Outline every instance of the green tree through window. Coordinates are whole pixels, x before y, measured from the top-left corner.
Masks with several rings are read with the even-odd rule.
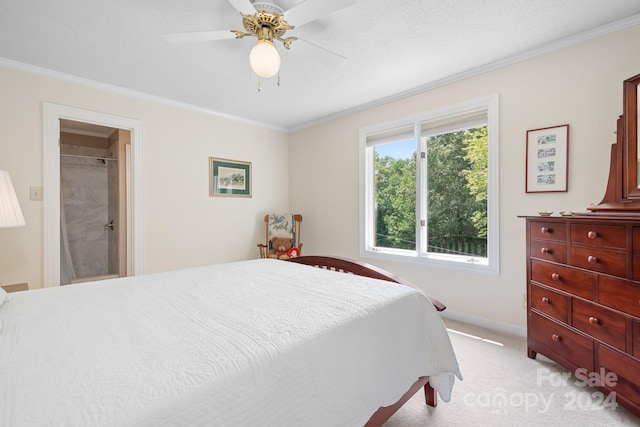
[[[376,246],[400,249],[416,250],[416,194],[415,190],[416,174],[416,156],[414,151],[410,158],[396,158],[389,156],[382,157],[376,152],[376,199],[377,205],[376,224]]]
[[[486,156],[484,157],[485,165],[481,165],[482,157],[478,156],[476,160],[472,161],[471,149],[483,144],[482,137],[473,136],[484,133],[484,146],[486,152],[486,127],[431,136],[427,140],[427,204],[428,252],[445,253],[486,257],[486,216],[487,210],[486,199],[479,198],[474,194],[480,192],[482,171],[486,174]],[[483,228],[481,218],[485,219]],[[486,196],[486,178],[484,192]],[[477,172],[472,175],[470,171]]]
[[[431,136],[426,139],[428,252],[448,253],[486,257],[487,219],[487,126]],[[404,157],[382,156],[377,149],[375,155],[376,199],[376,247],[416,250],[416,152]]]

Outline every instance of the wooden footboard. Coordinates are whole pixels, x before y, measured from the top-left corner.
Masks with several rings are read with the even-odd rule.
[[[424,388],[425,398],[425,403],[430,406],[435,407],[437,404],[437,396],[436,392],[429,383],[429,377],[420,377],[402,397],[395,403],[389,406],[379,408],[371,417],[364,427],[379,427],[404,405],[420,388]]]
[[[324,256],[311,256],[302,256],[289,259],[288,261],[341,272],[393,282],[416,288],[413,284],[378,267],[365,263],[345,258]],[[434,306],[438,311],[446,310],[446,306],[438,300],[427,294],[428,297]]]

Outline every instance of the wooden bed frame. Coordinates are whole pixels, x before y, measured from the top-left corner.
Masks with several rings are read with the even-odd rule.
[[[413,284],[382,269],[375,266],[346,258],[322,256],[300,256],[288,260],[288,261],[320,268],[393,282],[416,288]],[[429,383],[429,377],[420,377],[414,382],[406,393],[394,404],[384,407],[380,407],[371,417],[364,427],[379,427],[387,420],[415,394],[420,388],[424,388],[425,398],[425,403],[432,407],[436,407],[437,403],[437,396],[436,392]],[[437,311],[442,311],[446,309],[445,305],[431,296],[427,295]]]

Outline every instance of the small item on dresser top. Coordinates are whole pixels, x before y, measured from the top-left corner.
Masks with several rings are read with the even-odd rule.
[[[562,216],[572,216],[573,214],[573,212],[571,211],[561,211],[558,213]]]
[[[540,211],[537,213],[541,216],[550,216],[553,212],[544,211]]]

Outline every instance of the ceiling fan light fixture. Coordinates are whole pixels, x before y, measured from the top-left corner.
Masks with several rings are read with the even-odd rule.
[[[272,41],[265,39],[260,39],[250,52],[249,59],[252,70],[260,77],[264,78],[268,78],[272,77],[278,73],[281,63],[281,59],[279,54]]]

